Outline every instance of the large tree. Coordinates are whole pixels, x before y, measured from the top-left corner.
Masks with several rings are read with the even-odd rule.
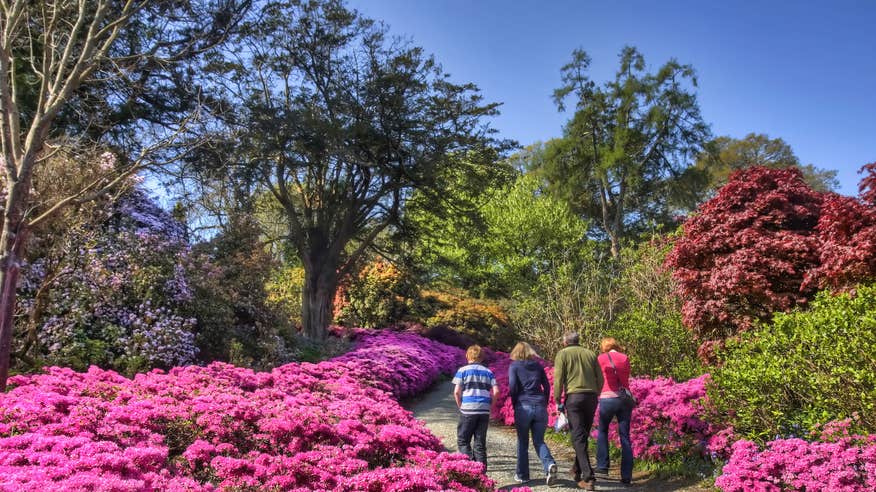
[[[566,203],[542,191],[538,179],[531,173],[519,176],[515,181],[489,191],[488,197],[478,208],[474,220],[456,220],[422,211],[416,206],[409,210],[409,217],[420,233],[415,250],[417,262],[428,266],[432,273],[444,277],[437,280],[450,282],[481,296],[515,297],[529,292],[537,283],[540,275],[546,274],[559,259],[566,259],[578,265],[588,248],[587,224],[574,214]]]
[[[55,0],[41,1],[17,0],[0,2],[0,141],[2,148],[3,223],[0,238],[0,389],[4,388],[8,372],[17,283],[30,229],[68,207],[88,200],[110,190],[147,163],[155,150],[172,142],[189,120],[189,109],[175,104],[197,98],[170,98],[171,88],[185,88],[185,72],[170,68],[201,54],[222,40],[239,15],[239,4],[249,2],[197,0]],[[60,149],[96,141],[107,144],[124,142],[131,156],[123,155],[115,166],[63,197],[46,203],[32,194],[32,185],[47,161]]]
[[[717,137],[706,144],[703,151],[697,158],[696,167],[706,172],[709,180],[706,191],[714,191],[728,182],[729,175],[738,170],[754,166],[761,166],[774,169],[793,167],[799,168],[806,182],[816,191],[830,191],[836,188],[838,184],[836,177],[837,171],[818,168],[812,164],[802,164],[789,144],[780,138],[771,138],[764,134],[750,133],[740,140],[727,136]]]
[[[622,240],[629,235],[670,222],[677,213],[692,208],[697,197],[693,192],[701,184],[690,164],[691,158],[698,152],[709,133],[707,125],[703,122],[695,93],[696,79],[693,67],[671,60],[652,73],[647,72],[643,56],[633,47],[625,47],[620,54],[620,65],[614,79],[600,86],[587,74],[592,59],[582,50],[576,50],[570,63],[562,68],[563,85],[553,93],[558,109],[565,110],[569,96],[574,96],[575,113],[565,127],[563,137],[547,143],[540,168],[552,191],[567,199],[584,217],[592,219],[600,234],[609,240],[613,256],[619,254]]]
[[[201,175],[252,178],[282,206],[288,230],[285,238],[294,248],[305,270],[302,305],[305,335],[324,339],[331,316],[331,304],[339,278],[348,272],[379,235],[399,222],[403,207],[414,189],[437,201],[451,198],[445,191],[454,168],[491,166],[495,159],[484,117],[496,114],[497,104],[484,104],[474,84],[453,84],[434,59],[405,41],[388,37],[386,27],[367,19],[337,0],[287,1],[267,3],[258,17],[247,23],[230,58],[217,65],[224,98],[237,116],[220,118],[216,136],[221,137],[214,152],[203,152],[192,162]]]

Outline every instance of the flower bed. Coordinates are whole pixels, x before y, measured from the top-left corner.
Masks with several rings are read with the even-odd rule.
[[[740,440],[732,445],[732,454],[723,469],[723,474],[715,480],[716,485],[726,492],[800,490],[812,491],[860,492],[876,490],[876,436],[853,435],[849,430],[851,419],[827,423],[811,435],[812,441],[796,438],[777,439],[769,442],[762,448],[755,443],[747,440]]]
[[[12,391],[0,397],[0,490],[74,490],[117,491],[136,490],[203,491],[228,489],[281,490],[407,491],[445,489],[468,491],[492,490],[494,484],[481,473],[482,467],[460,455],[441,452],[441,443],[394,400],[426,389],[440,373],[450,373],[463,362],[462,351],[411,334],[357,332],[357,349],[338,358],[318,364],[290,364],[263,374],[221,363],[176,368],[166,373],[158,370],[127,379],[114,372],[92,368],[84,374],[61,368],[48,368],[44,374],[10,378]]]
[[[733,452],[722,473],[716,480],[715,484],[726,492],[760,491],[765,492],[793,490],[844,492],[862,492],[876,490],[876,436],[843,439],[836,442],[811,442],[797,438],[773,440],[763,448],[748,440],[740,440],[732,445]]]

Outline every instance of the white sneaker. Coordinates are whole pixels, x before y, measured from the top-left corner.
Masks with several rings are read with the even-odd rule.
[[[523,479],[519,477],[519,476],[515,474],[514,478],[515,482],[522,484],[527,483],[531,480],[528,479]]]
[[[557,475],[557,466],[555,462],[549,466],[546,479],[546,483],[548,486],[552,486],[556,483]]]

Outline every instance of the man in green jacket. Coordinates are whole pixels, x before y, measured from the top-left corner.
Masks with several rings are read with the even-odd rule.
[[[595,490],[595,478],[588,454],[588,440],[604,379],[596,353],[579,345],[579,334],[571,332],[564,335],[564,348],[557,353],[554,366],[554,397],[558,412],[565,411],[569,422],[576,459],[572,470],[578,487],[587,490]],[[565,393],[565,400],[561,399]]]

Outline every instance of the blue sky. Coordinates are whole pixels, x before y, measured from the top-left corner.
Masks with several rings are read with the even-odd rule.
[[[591,74],[596,81],[608,80],[616,69],[618,52],[625,44],[638,47],[652,70],[672,57],[694,66],[698,74],[700,107],[714,134],[741,137],[752,131],[787,140],[802,162],[838,171],[841,194],[857,195],[858,169],[865,163],[876,161],[876,34],[876,1],[791,2],[693,1],[668,0],[600,2],[591,1],[439,0],[350,0],[348,4],[370,17],[387,22],[393,34],[405,36],[434,55],[456,82],[476,82],[487,100],[503,102],[502,113],[493,123],[501,135],[525,145],[558,136],[569,114],[557,113],[549,95],[559,84],[559,71],[576,47],[582,48],[592,56]]]

